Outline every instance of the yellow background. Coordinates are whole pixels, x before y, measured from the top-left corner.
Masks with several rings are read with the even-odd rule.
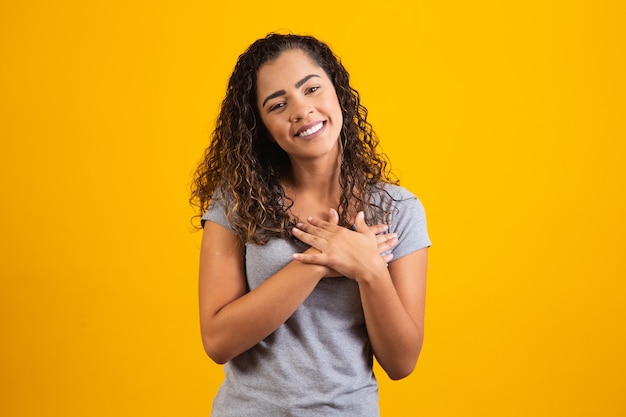
[[[204,1],[22,1],[0,3],[0,262],[0,416],[207,416],[222,373],[203,353],[198,330],[196,284],[199,233],[192,233],[187,198],[191,174],[209,136],[229,75],[239,54],[254,40],[276,30],[312,34],[327,42],[343,59],[402,182],[422,199],[426,207],[432,241],[427,308],[426,343],[416,371],[406,381],[390,382],[380,373],[382,416],[626,416],[626,160],[625,3],[605,0],[559,1],[318,1],[314,2]]]

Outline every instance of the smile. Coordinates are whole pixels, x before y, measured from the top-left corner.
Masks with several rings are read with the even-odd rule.
[[[307,137],[319,131],[324,126],[324,122],[320,122],[303,131],[296,134],[296,136],[301,137]]]

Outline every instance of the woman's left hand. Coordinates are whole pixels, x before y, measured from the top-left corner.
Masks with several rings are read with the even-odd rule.
[[[331,209],[330,222],[311,217],[307,219],[307,223],[300,223],[293,230],[294,236],[303,242],[319,250],[319,254],[309,254],[297,253],[293,255],[294,259],[304,263],[322,265],[330,268],[349,278],[355,279],[376,273],[387,266],[394,255],[384,253],[397,245],[397,235],[382,233],[388,229],[383,225],[368,226],[365,222],[363,212],[358,213],[355,220],[356,231],[337,225],[338,216],[335,210]]]

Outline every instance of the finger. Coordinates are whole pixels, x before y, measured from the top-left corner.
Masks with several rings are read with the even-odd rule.
[[[389,225],[381,224],[377,224],[375,225],[369,226],[370,231],[377,235],[381,233],[383,233],[387,231],[389,227],[387,226]]]
[[[378,244],[378,250],[379,254],[382,254],[394,248],[398,243],[398,238],[394,238]]]
[[[308,217],[307,222],[303,223],[299,223],[295,226],[303,231],[312,235],[317,236],[324,239],[329,239],[333,234],[337,232],[340,226],[323,220],[318,218]]]
[[[378,245],[379,244],[384,243],[390,240],[397,238],[397,234],[395,233],[388,233],[386,234],[380,234],[376,235],[376,240]]]
[[[291,256],[295,260],[307,264],[326,265],[327,257],[324,253],[317,254],[313,254],[295,253]]]
[[[384,262],[388,264],[393,258],[393,254],[387,254],[382,257]]]
[[[332,231],[336,230],[336,223],[328,222],[316,217],[308,217],[307,219],[307,223],[316,227],[320,229]]]
[[[298,223],[298,227],[292,228],[292,233],[294,237],[303,242],[307,244],[320,250],[324,249],[323,245],[325,240],[315,235],[301,229],[306,226]]]
[[[313,224],[310,222],[305,223],[299,223],[296,225],[296,229],[303,233],[305,233],[309,235],[318,237],[322,239],[328,239],[332,235],[332,231],[323,228]],[[334,226],[329,223],[323,222],[330,227]],[[310,218],[306,220],[311,220],[315,221],[316,220],[310,217]],[[295,236],[298,237],[300,240],[300,236]]]
[[[339,221],[339,217],[338,213],[335,209],[331,208],[329,211],[329,223],[333,224],[334,225],[338,225]]]
[[[292,228],[292,234],[297,238],[305,243],[309,243],[312,239],[316,237],[314,233],[316,228],[302,223],[297,223],[296,227]]]

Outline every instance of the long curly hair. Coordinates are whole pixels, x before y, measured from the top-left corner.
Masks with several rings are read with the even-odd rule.
[[[274,60],[284,51],[298,49],[303,51],[324,70],[334,85],[343,116],[343,123],[340,135],[342,153],[339,182],[342,191],[337,209],[342,226],[349,224],[348,214],[364,210],[368,221],[384,219],[385,209],[380,205],[372,205],[372,197],[386,183],[398,184],[389,175],[386,156],[378,151],[378,139],[367,119],[367,109],[361,104],[359,93],[350,86],[348,73],[339,59],[326,44],[310,36],[271,33],[264,38],[257,40],[240,56],[232,73],[211,140],[194,175],[190,203],[198,209],[197,219],[204,214],[212,199],[220,198],[226,209],[226,216],[230,225],[242,241],[263,245],[272,237],[287,238],[298,220],[288,212],[293,202],[286,194],[281,184],[282,175],[290,168],[289,156],[272,140],[258,113],[256,91],[256,81],[258,70],[264,63]]]

